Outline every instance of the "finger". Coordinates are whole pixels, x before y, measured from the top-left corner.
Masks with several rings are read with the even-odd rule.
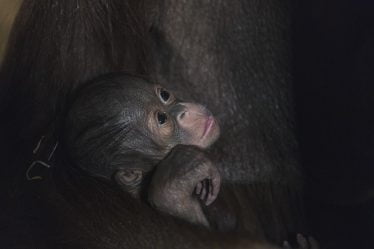
[[[212,183],[211,179],[207,179],[208,191],[208,196],[211,195],[212,195],[213,189]]]
[[[213,191],[213,196],[217,197],[219,193],[221,184],[221,179],[220,175],[217,175],[213,177],[211,181],[212,181]]]
[[[212,178],[210,182],[211,186],[211,194],[210,194],[208,199],[206,203],[207,206],[214,202],[218,195],[220,188],[220,178],[214,178],[213,180]]]
[[[210,186],[210,183],[208,179],[205,179],[204,182],[205,182],[205,186],[206,192],[205,191],[204,201],[205,201],[207,200],[209,195],[210,188],[209,184]]]
[[[320,249],[319,243],[318,243],[316,239],[315,239],[311,236],[308,237],[308,238],[310,245],[310,249]]]
[[[204,179],[202,182],[202,191],[200,197],[201,200],[204,200],[206,197],[207,190],[206,187],[207,189],[206,182]]]
[[[301,234],[297,234],[297,241],[300,247],[300,249],[308,249],[309,247],[307,239]]]
[[[289,243],[288,241],[284,241],[283,244],[283,249],[292,249],[292,248]]]
[[[200,182],[196,185],[195,192],[198,196],[199,194],[200,196],[200,194],[202,190],[202,183]]]
[[[213,186],[212,181],[210,178],[208,181],[209,190],[207,198],[205,203],[206,205],[207,206],[211,204],[214,200],[215,198],[213,194]]]

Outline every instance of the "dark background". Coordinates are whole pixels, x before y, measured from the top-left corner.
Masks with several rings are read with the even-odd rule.
[[[293,40],[295,72],[294,76],[298,132],[302,156],[302,162],[306,172],[306,205],[311,231],[322,243],[325,248],[374,248],[374,105],[374,0],[315,0],[313,1],[298,1],[294,17],[294,33]]]

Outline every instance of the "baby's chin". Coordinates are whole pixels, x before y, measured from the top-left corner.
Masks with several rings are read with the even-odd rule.
[[[196,141],[191,143],[191,145],[194,145],[199,147],[203,149],[205,149],[207,148],[216,142],[220,135],[220,129],[219,125],[215,122],[208,133],[204,135],[205,136],[200,139],[196,140]]]

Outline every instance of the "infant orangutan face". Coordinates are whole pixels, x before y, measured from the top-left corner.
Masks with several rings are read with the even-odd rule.
[[[171,148],[178,144],[190,145],[194,145],[202,148],[206,148],[216,141],[220,133],[220,129],[216,120],[210,111],[202,105],[195,103],[189,103],[180,101],[169,91],[158,85],[152,86],[156,98],[152,106],[148,105],[149,111],[147,117],[147,125],[154,139],[159,145]]]

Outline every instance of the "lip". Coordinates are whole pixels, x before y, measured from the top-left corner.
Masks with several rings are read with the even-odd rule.
[[[204,138],[211,130],[215,122],[215,120],[213,116],[209,116],[206,121],[203,134],[202,134],[201,138]]]

